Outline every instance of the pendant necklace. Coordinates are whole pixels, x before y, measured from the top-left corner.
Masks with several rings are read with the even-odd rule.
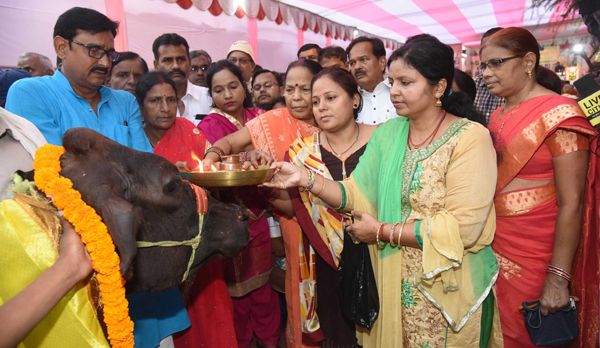
[[[326,139],[331,150],[333,154],[339,158],[341,158],[342,155],[346,153],[355,145],[359,138],[360,132],[360,128],[357,123],[356,125],[358,130],[356,138],[349,148],[343,152],[339,153],[336,152],[333,148],[327,136],[327,134],[325,134]]]

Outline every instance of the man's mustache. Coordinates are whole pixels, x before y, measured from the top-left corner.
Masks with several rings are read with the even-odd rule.
[[[106,74],[108,74],[108,68],[97,66],[95,67],[93,67],[90,72],[92,73],[96,71],[98,71],[102,72]]]
[[[185,74],[182,70],[178,69],[174,69],[172,70],[167,74],[170,76],[172,76],[177,73],[183,76],[185,76]]]

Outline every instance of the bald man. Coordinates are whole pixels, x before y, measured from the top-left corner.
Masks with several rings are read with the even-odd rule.
[[[52,76],[54,73],[54,69],[51,62],[48,57],[37,53],[31,52],[24,52],[19,58],[17,68],[29,72],[33,77],[44,76]]]

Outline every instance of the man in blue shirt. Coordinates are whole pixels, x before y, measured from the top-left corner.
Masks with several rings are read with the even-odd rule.
[[[118,25],[100,13],[89,9],[74,8],[61,15],[54,29],[54,46],[57,56],[63,60],[62,68],[53,75],[15,83],[9,90],[6,106],[6,110],[30,120],[42,133],[50,144],[62,145],[62,137],[65,131],[74,127],[84,127],[92,129],[126,146],[143,151],[153,151],[144,133],[139,107],[134,96],[124,91],[111,89],[103,86],[105,80],[110,72],[112,64],[119,57],[119,53],[114,50],[114,39]],[[93,11],[96,18],[89,16]]]
[[[99,12],[90,9],[75,7],[60,15],[54,28],[54,45],[57,56],[62,60],[62,67],[53,76],[32,78],[21,80],[11,86],[7,99],[6,109],[31,121],[41,132],[49,143],[62,146],[62,137],[65,131],[74,127],[83,127],[92,129],[126,146],[142,151],[152,152],[152,148],[144,133],[139,107],[134,96],[129,92],[107,88],[103,84],[111,70],[112,64],[120,55],[114,50],[114,40],[118,24]],[[175,288],[161,293],[140,293],[127,295],[130,316],[134,323],[135,347],[140,348],[154,348],[173,334],[190,326],[190,322],[179,289]]]

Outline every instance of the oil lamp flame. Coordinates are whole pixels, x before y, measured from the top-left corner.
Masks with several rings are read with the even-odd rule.
[[[192,171],[196,171],[199,170],[200,172],[204,172],[201,159],[192,151],[191,154],[192,159],[196,161],[197,161],[198,164],[197,167],[193,168]]]
[[[211,165],[211,171],[217,172],[218,171],[217,168],[213,165]]]

